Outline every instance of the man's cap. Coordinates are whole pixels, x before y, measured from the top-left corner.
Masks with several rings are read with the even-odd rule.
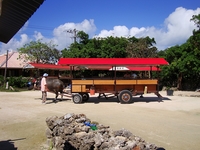
[[[43,76],[46,77],[49,75],[46,73],[44,73]]]

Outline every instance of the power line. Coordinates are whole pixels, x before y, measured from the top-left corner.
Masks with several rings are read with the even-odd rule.
[[[52,30],[56,27],[51,27],[43,26],[31,25],[27,25],[29,26],[24,26],[24,28],[28,28],[37,29],[48,30]]]

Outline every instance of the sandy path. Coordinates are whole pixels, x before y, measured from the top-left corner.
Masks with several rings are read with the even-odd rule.
[[[90,98],[89,103],[79,104],[74,104],[71,100],[67,99],[61,102],[54,104],[52,100],[48,100],[48,104],[44,105],[42,104],[40,99],[41,95],[41,91],[28,91],[26,92],[14,93],[0,92],[0,149],[6,146],[14,149],[14,147],[20,150],[36,150],[43,149],[41,145],[46,143],[45,131],[47,127],[45,121],[46,118],[53,115],[61,116],[67,113],[74,113],[76,114],[83,113],[93,121],[96,121],[105,125],[109,125],[114,130],[124,128],[130,131],[134,134],[141,137],[146,141],[153,143],[168,150],[172,150],[176,149],[187,150],[189,149],[198,150],[200,146],[200,97],[185,97],[175,96],[167,97],[165,93],[161,93],[165,98],[163,102],[159,103],[156,101],[158,100],[156,96],[152,94],[148,94],[142,99],[138,97],[134,97],[135,103],[126,105],[117,103],[116,99],[98,99],[94,97]],[[48,98],[53,98],[55,94],[48,93]]]

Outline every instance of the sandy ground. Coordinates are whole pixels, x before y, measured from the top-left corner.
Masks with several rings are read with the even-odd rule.
[[[54,94],[48,92],[48,100],[46,105],[41,103],[41,91],[28,91],[26,92],[0,92],[0,150],[43,150],[47,140],[45,136],[46,124],[45,119],[50,116],[62,116],[68,113],[73,113],[78,114],[83,113],[93,121],[96,121],[105,125],[109,125],[114,130],[118,130],[124,128],[148,142],[153,143],[167,150],[186,150],[190,149],[195,150],[199,150],[200,144],[200,97],[169,96],[166,96],[166,92],[160,92],[164,97],[163,102],[157,102],[158,98],[153,94],[148,94],[144,95],[144,98],[134,97],[135,103],[129,104],[122,104],[118,103],[116,98],[104,99],[105,98],[98,99],[94,96],[90,98],[89,102],[82,104],[74,104],[71,100],[66,98],[62,101],[56,103],[52,103],[52,99],[54,98]]]

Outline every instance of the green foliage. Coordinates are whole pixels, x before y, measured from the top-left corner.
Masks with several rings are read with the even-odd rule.
[[[165,50],[161,50],[157,52],[158,57],[165,58],[166,54],[166,51]]]
[[[193,31],[193,36],[190,37],[187,41],[187,42],[189,45],[189,46],[193,51],[193,55],[197,56],[195,57],[200,57],[200,30],[196,31]]]
[[[21,76],[17,77],[10,77],[8,78],[8,82],[9,86],[20,88],[22,88],[26,87],[29,80],[29,78],[25,78]]]
[[[77,37],[80,39],[80,43],[85,44],[87,44],[89,40],[89,35],[82,31],[81,31],[77,33]]]
[[[191,21],[194,21],[195,25],[197,25],[199,31],[200,29],[200,14],[196,15],[193,15]]]
[[[69,49],[65,49],[61,52],[63,57],[80,58],[85,58],[83,57],[92,58],[114,58],[135,57],[157,57],[157,48],[152,45],[156,43],[154,39],[155,38],[148,38],[150,37],[142,38],[138,39],[134,37],[127,38],[121,37],[112,37],[112,36],[104,38],[96,37],[98,38],[89,39],[89,38],[88,34],[87,34],[82,31],[81,31],[77,34],[80,39],[80,43],[74,43],[70,45]]]
[[[175,46],[170,48],[165,51],[165,56],[166,60],[171,64],[168,66],[163,66],[162,69],[161,75],[163,83],[168,86],[176,86],[180,89],[183,89],[181,84],[185,81],[192,78],[194,79],[191,83],[191,79],[189,83],[194,85],[194,88],[199,85],[195,84],[198,83],[199,79],[200,68],[199,67],[200,65],[199,56],[195,55],[194,50],[190,47],[190,43],[186,42],[180,46]]]
[[[87,39],[89,38],[88,34],[87,34],[82,31],[81,31],[77,34],[80,39],[80,42],[78,43],[74,43],[70,45],[69,49],[65,49],[62,51],[62,55],[63,57],[80,58],[117,58],[122,57],[122,58],[127,56],[126,49],[126,47],[128,42],[126,38],[120,37],[122,38],[115,37],[115,38],[111,36],[112,37],[103,38],[99,38]]]
[[[166,58],[170,65],[168,66],[164,66],[163,65],[161,74],[162,82],[167,86],[176,86],[180,89],[187,89],[194,90],[200,86],[200,60],[199,62],[200,54],[200,30],[194,30],[192,36],[183,44],[179,46],[179,45],[169,48],[164,51],[158,53],[159,56]],[[193,16],[193,19],[199,28],[200,23],[200,16],[200,15],[196,16]],[[195,20],[198,19],[199,19],[199,20]]]
[[[132,37],[128,39],[129,41],[128,46],[127,44],[126,50],[128,54],[128,57],[145,58],[150,57],[157,57],[157,48],[152,45],[157,43],[155,41],[153,37],[152,39],[147,36],[148,37],[136,39],[135,37]]]
[[[4,84],[4,80],[3,76],[0,75],[0,82],[2,82],[2,84],[0,84],[0,91],[9,92],[15,92],[26,91],[27,89],[27,84],[29,80],[29,78],[20,76],[18,77],[9,77],[7,78],[8,84],[9,85],[8,89],[6,89],[6,85]],[[11,86],[12,88],[9,87]]]
[[[39,41],[32,41],[29,43],[24,45],[22,48],[18,49],[20,56],[19,54],[19,59],[23,59],[22,58],[26,61],[29,61],[39,63],[56,63],[59,58],[61,57],[61,53],[55,48],[56,44],[55,46],[52,42],[48,43],[42,43],[41,40],[37,40]]]
[[[0,85],[1,87],[4,83],[4,76],[0,75]]]

